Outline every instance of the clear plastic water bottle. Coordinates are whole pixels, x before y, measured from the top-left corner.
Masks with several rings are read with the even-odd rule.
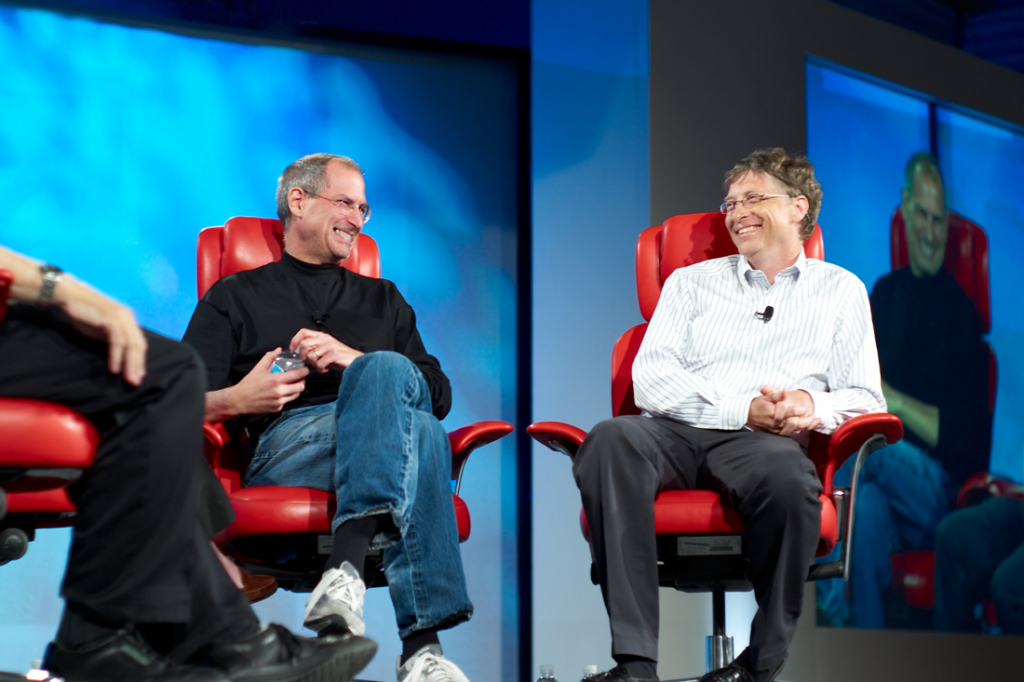
[[[271,373],[281,373],[300,368],[305,366],[305,362],[300,357],[298,352],[289,350],[285,350],[280,353],[274,361],[271,368]]]
[[[584,668],[582,677],[581,682],[585,682],[587,678],[593,676],[597,675],[598,671],[598,667],[595,665],[586,665]]]
[[[554,678],[553,665],[548,664],[540,665],[540,676],[537,682],[556,682],[558,681]]]

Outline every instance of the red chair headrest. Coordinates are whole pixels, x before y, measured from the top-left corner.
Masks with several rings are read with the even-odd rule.
[[[737,250],[727,231],[724,215],[719,212],[674,215],[659,226],[648,228],[638,237],[636,261],[638,297],[642,315],[646,320],[650,320],[659,299],[663,283],[676,269],[706,260],[736,254]],[[823,260],[824,256],[822,236],[820,226],[816,225],[813,233],[804,243],[805,257]]]
[[[227,221],[223,227],[209,227],[200,232],[197,247],[197,274],[198,294],[200,298],[221,277],[258,267],[279,260],[283,251],[284,233],[279,220],[253,217],[233,217]],[[340,266],[367,277],[380,278],[380,264],[379,251],[375,241],[366,234],[360,234],[349,256]]]
[[[943,268],[954,277],[974,304],[983,324],[984,332],[990,331],[991,324],[988,250],[987,236],[980,226],[950,210],[948,221],[948,233]],[[892,216],[890,229],[891,265],[893,271],[908,266],[909,260],[904,221],[901,210],[897,207]]]

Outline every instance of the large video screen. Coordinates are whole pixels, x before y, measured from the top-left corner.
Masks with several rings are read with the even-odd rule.
[[[313,151],[350,155],[363,166],[373,218],[365,230],[379,243],[384,277],[393,280],[416,311],[424,343],[451,378],[455,405],[444,423],[448,431],[480,419],[515,421],[516,378],[517,83],[519,66],[510,60],[331,44],[299,49],[239,39],[219,40],[124,26],[41,11],[0,6],[0,191],[6,210],[0,225],[0,244],[58,266],[133,306],[144,326],[179,339],[196,303],[195,247],[199,230],[238,215],[276,217],[274,194],[278,176],[290,162]],[[517,680],[516,471],[513,439],[506,439],[470,457],[461,491],[473,515],[473,533],[461,548],[475,614],[471,623],[442,634],[445,651],[472,679]],[[0,669],[25,672],[55,634],[61,608],[58,592],[70,532],[64,529],[40,531],[25,557],[0,568]],[[364,677],[391,680],[400,643],[387,590],[373,589],[367,594],[367,631],[382,645]],[[262,618],[300,631],[305,594],[279,593],[257,607]]]
[[[1018,352],[1024,338],[1024,300],[1020,295],[1019,255],[1024,247],[1024,204],[1017,200],[1019,178],[1024,177],[1024,131],[813,60],[806,65],[808,155],[814,163],[825,194],[821,216],[827,259],[854,272],[869,290],[887,404],[904,423],[904,440],[870,455],[859,478],[849,581],[836,580],[817,583],[818,625],[834,627],[889,628],[1024,634],[1024,605],[1017,596],[1024,573],[1024,425],[1018,417],[1024,405],[1024,362]],[[852,460],[836,476],[836,485],[850,485]]]

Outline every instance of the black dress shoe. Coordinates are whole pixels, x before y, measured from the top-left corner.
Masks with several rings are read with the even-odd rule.
[[[313,639],[296,636],[282,626],[270,623],[249,639],[236,643],[213,642],[202,649],[192,660],[224,672],[232,682],[348,682],[371,661],[377,649],[377,643],[367,638],[350,636]]]
[[[734,661],[727,666],[710,672],[700,678],[699,682],[754,682],[756,676],[748,667],[749,657],[749,650],[745,649]],[[767,682],[773,682],[781,671],[786,661],[785,658],[767,678]]]
[[[637,678],[632,676],[624,665],[619,665],[607,671],[583,678],[583,682],[659,682],[657,677],[653,678]]]
[[[157,654],[134,629],[123,629],[108,638],[99,641],[85,648],[69,650],[52,641],[48,646],[43,661],[43,667],[51,676],[62,678],[68,682],[228,682],[224,672],[208,668],[175,664]]]
[[[754,677],[752,673],[743,666],[734,663],[727,666],[711,671],[700,678],[699,682],[754,682]]]

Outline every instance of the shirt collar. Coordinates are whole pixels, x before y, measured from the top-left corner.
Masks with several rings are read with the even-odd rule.
[[[792,276],[795,281],[799,281],[800,277],[806,268],[807,260],[803,249],[801,249],[794,264],[780,272],[780,276]],[[741,284],[751,283],[751,279],[756,271],[751,267],[745,256],[739,255],[736,272]]]

